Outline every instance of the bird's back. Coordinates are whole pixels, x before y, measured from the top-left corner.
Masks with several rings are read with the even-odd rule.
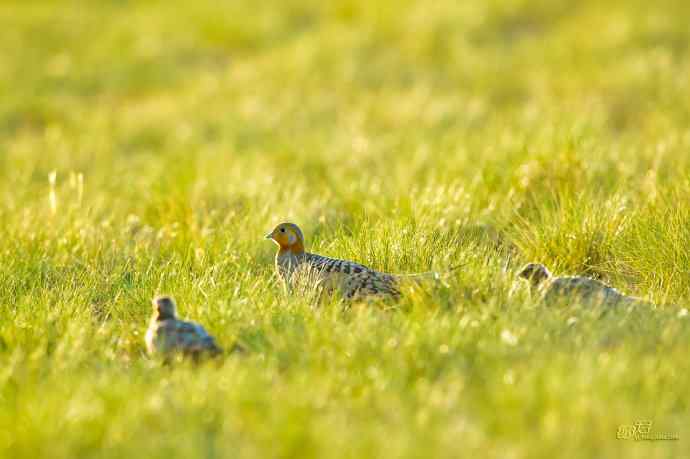
[[[345,298],[350,299],[365,296],[381,295],[398,296],[397,282],[395,276],[378,272],[364,265],[351,261],[323,256],[311,253],[305,253],[298,256],[294,256],[281,260],[277,258],[277,265],[282,277],[291,285],[302,283],[313,285],[332,291],[339,290]]]
[[[600,281],[584,277],[556,277],[545,286],[544,295],[545,302],[561,301],[565,298],[574,299],[581,301],[611,304],[619,303],[628,298],[616,289]]]
[[[323,256],[311,253],[305,253],[304,261],[313,268],[326,274],[345,274],[343,275],[359,274],[365,272],[376,272],[365,266],[355,262]]]

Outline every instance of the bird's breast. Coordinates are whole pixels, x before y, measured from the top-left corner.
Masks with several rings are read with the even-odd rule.
[[[275,262],[277,271],[280,276],[285,279],[289,278],[290,276],[299,265],[299,258],[290,251],[281,251],[277,254]]]

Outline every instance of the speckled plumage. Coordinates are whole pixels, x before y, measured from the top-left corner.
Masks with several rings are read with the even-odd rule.
[[[529,282],[538,293],[544,303],[550,304],[567,301],[611,306],[649,304],[649,303],[639,298],[626,295],[614,288],[600,281],[585,277],[574,276],[554,277],[544,265],[536,263],[530,263],[520,271],[519,276]]]
[[[378,272],[358,263],[345,260],[332,258],[306,252],[295,257],[297,261],[296,269],[290,269],[294,264],[294,259],[287,260],[283,257],[276,257],[276,265],[283,278],[287,280],[292,276],[306,276],[317,281],[317,283],[329,291],[338,290],[346,300],[368,296],[382,296],[397,297],[401,294],[398,289],[398,281],[394,275]]]
[[[174,300],[168,297],[158,297],[153,300],[154,313],[150,321],[145,340],[149,355],[156,355],[169,356],[173,354],[179,354],[196,358],[206,355],[216,355],[222,352],[221,348],[217,346],[213,337],[199,324],[194,322],[181,320],[176,317],[176,308]]]
[[[289,288],[307,278],[312,285],[331,291],[337,291],[346,299],[356,299],[365,297],[378,296],[397,298],[400,294],[399,285],[399,277],[392,274],[382,273],[355,262],[327,257],[304,251],[304,238],[301,231],[297,225],[290,223],[282,223],[265,237],[274,241],[280,247],[275,262],[277,273]]]

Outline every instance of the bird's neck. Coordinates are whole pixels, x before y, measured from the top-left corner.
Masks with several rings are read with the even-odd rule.
[[[299,256],[304,254],[304,246],[302,242],[299,241],[289,246],[281,246],[278,252],[278,257],[293,256]]]
[[[173,314],[168,314],[154,313],[154,314],[152,318],[152,322],[154,321],[159,322],[167,320],[172,320],[176,318],[177,317]]]
[[[547,285],[548,285],[551,279],[551,276],[545,276],[547,277],[533,278],[531,281],[532,286],[535,288],[542,288]]]
[[[281,248],[276,256],[276,268],[279,275],[285,280],[289,282],[289,280],[293,272],[301,262],[305,254],[304,250],[294,250],[294,246],[287,248]]]

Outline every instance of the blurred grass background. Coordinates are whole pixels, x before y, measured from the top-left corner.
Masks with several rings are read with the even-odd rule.
[[[686,308],[689,294],[690,192],[690,3],[675,1],[378,1],[258,1],[251,2],[5,1],[0,6],[0,367],[0,457],[461,457],[680,457],[687,455],[690,328]],[[303,299],[286,297],[272,276],[273,247],[261,238],[274,224],[287,219],[300,223],[314,252],[357,260],[394,273],[468,264],[445,281],[414,288],[393,311],[371,306],[345,311],[335,303],[316,308]],[[164,368],[144,357],[143,336],[154,292],[175,294],[183,315],[202,322],[227,346],[237,338],[251,350],[246,358],[229,357],[216,366]],[[520,262],[543,261],[556,272],[594,276],[662,305],[658,308],[615,314],[580,306],[560,310],[537,304],[513,276]],[[616,441],[618,426],[653,419],[655,431],[679,435],[679,442]]]

